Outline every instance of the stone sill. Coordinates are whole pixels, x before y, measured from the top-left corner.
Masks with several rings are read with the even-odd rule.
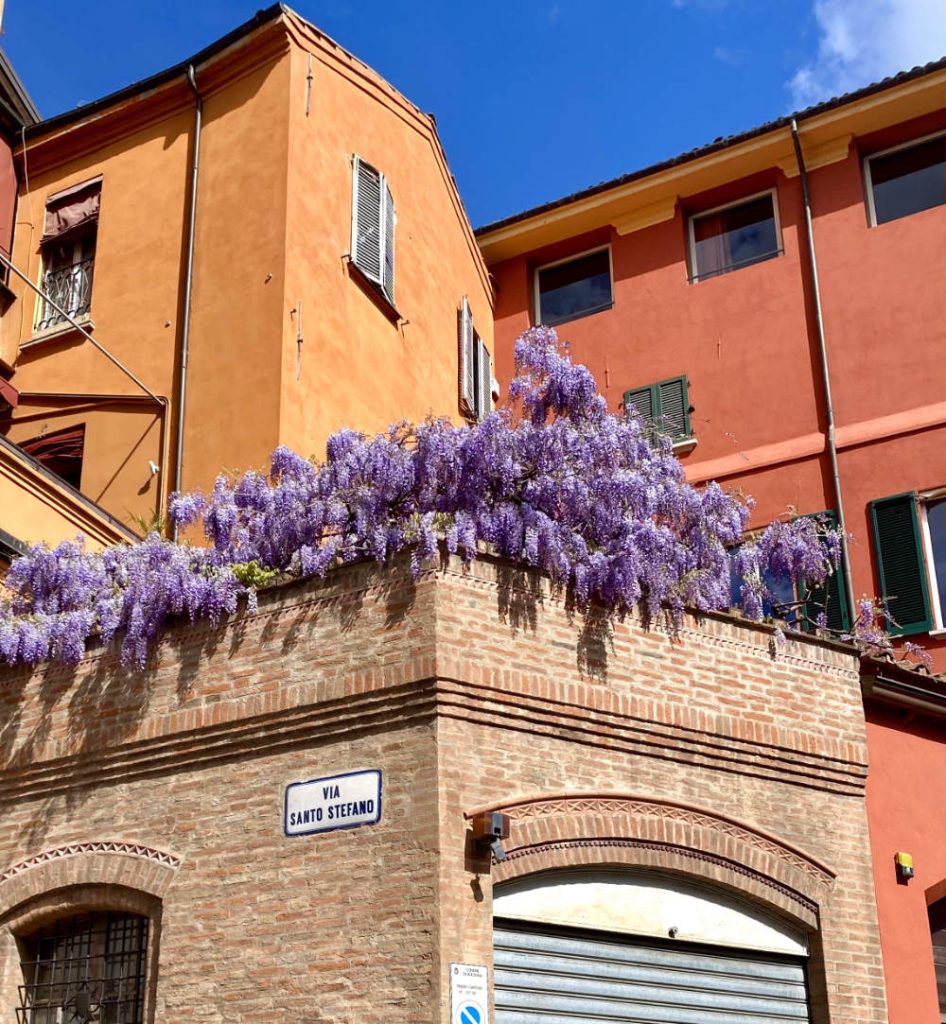
[[[686,454],[693,450],[698,444],[698,439],[694,436],[685,438],[673,443],[672,450],[674,454]]]
[[[90,315],[86,314],[75,318],[75,325],[68,322],[34,332],[31,337],[20,345],[20,351],[27,350],[73,334],[82,334],[77,330],[77,326],[87,331],[94,331],[95,325]]]

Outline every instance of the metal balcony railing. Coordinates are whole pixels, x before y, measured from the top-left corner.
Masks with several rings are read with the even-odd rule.
[[[36,330],[43,330],[65,322],[65,317],[54,308],[53,302],[70,316],[75,317],[88,313],[90,309],[94,262],[94,255],[72,264],[45,272],[43,280],[43,291],[52,302],[43,299],[41,319],[36,323]]]

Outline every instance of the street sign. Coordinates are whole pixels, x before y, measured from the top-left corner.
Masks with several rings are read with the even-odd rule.
[[[286,788],[284,814],[284,831],[287,836],[304,835],[375,824],[381,819],[382,772],[376,769],[348,773],[289,784]]]
[[[486,966],[458,963],[450,963],[451,1020],[452,1024],[489,1024],[488,1003],[488,971]]]

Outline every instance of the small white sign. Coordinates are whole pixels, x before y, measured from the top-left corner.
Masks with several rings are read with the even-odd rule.
[[[367,770],[288,784],[285,796],[284,831],[287,836],[303,835],[374,824],[380,820],[381,810],[382,775],[380,770]]]
[[[451,1019],[452,1024],[489,1024],[488,970],[486,966],[457,963],[450,963]]]

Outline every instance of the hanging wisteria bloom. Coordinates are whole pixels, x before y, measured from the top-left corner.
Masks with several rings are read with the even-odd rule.
[[[654,439],[637,414],[611,415],[588,369],[569,360],[552,329],[535,328],[516,343],[517,376],[510,386],[511,406],[470,427],[433,419],[419,425],[399,424],[372,439],[346,429],[329,438],[326,460],[318,466],[283,447],[274,452],[269,476],[250,472],[235,480],[221,475],[210,495],[173,495],[168,514],[178,529],[203,528],[207,546],[175,543],[153,535],[139,544],[115,546],[98,555],[85,552],[80,542],[35,548],[11,567],[0,609],[0,658],[13,665],[52,658],[75,663],[92,637],[120,641],[122,661],[141,666],[164,625],[177,618],[218,620],[233,613],[242,593],[253,599],[255,586],[283,577],[322,576],[334,566],[364,559],[382,562],[408,550],[415,575],[439,555],[440,545],[470,561],[485,547],[525,566],[540,569],[582,609],[592,601],[618,614],[638,607],[650,619],[664,612],[678,622],[686,606],[703,611],[729,608],[731,601],[731,550],[741,541],[750,508],[712,482],[699,490],[687,484],[668,438]],[[813,518],[777,523],[738,550],[739,601],[746,615],[757,620],[775,599],[766,581],[789,580],[811,586],[822,586],[838,562],[838,536]]]

